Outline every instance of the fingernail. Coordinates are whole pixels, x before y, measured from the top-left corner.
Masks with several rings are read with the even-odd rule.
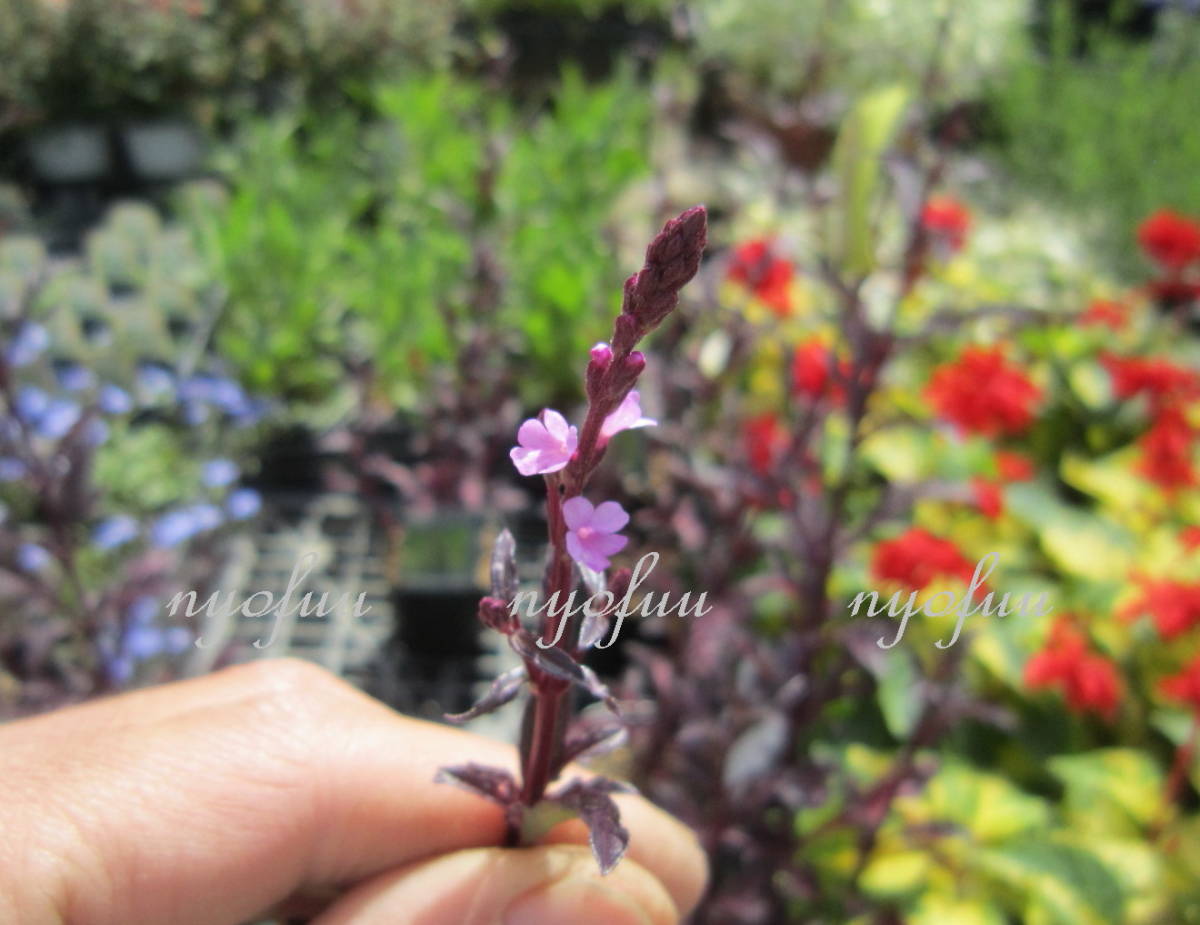
[[[561,925],[567,921],[575,925],[653,925],[651,918],[631,897],[609,888],[600,882],[572,878],[536,888],[520,896],[507,910],[503,919],[503,925]]]

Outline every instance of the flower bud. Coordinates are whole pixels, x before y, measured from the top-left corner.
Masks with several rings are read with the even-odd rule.
[[[611,365],[613,358],[613,352],[607,343],[599,342],[591,349],[589,361],[586,372],[586,389],[589,399],[595,400],[602,392],[604,377]]]
[[[518,628],[518,620],[515,614],[511,613],[505,602],[496,597],[486,596],[480,599],[478,610],[478,617],[481,623],[490,629],[509,635]]]
[[[645,355],[639,351],[633,351],[622,362],[619,368],[614,371],[611,381],[612,387],[610,394],[614,407],[621,402],[629,391],[636,383],[646,365]]]

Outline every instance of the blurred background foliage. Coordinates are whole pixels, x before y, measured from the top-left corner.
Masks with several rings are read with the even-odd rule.
[[[0,0],[0,601],[0,713],[14,716],[193,670],[176,627],[154,616],[174,591],[213,586],[247,534],[260,544],[287,531],[267,515],[284,495],[354,494],[385,543],[364,547],[397,600],[417,589],[472,659],[479,537],[502,515],[536,573],[540,511],[507,460],[518,422],[543,406],[578,409],[587,348],[603,337],[643,245],[665,216],[703,200],[711,216],[710,254],[674,319],[654,335],[642,406],[658,423],[640,444],[614,442],[597,489],[629,502],[636,549],[661,551],[660,588],[709,589],[716,610],[690,627],[645,620],[600,670],[636,702],[633,744],[616,759],[651,795],[696,827],[714,861],[713,893],[696,922],[1200,923],[1196,730],[1200,728],[1199,409],[1200,210],[1196,4],[1179,1],[599,0]],[[918,615],[895,650],[876,647],[877,622],[841,619],[858,591],[960,590],[986,552],[1002,555],[993,589],[1049,592],[1055,618],[971,619],[956,649],[935,648],[945,626]]]

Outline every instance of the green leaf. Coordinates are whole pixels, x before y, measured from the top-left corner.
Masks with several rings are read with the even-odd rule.
[[[1025,839],[977,852],[973,858],[976,866],[1026,896],[1028,918],[1067,925],[1098,925],[1126,921],[1123,911],[1125,900],[1123,892],[1112,872],[1094,856],[1074,846],[1030,839]]]
[[[880,161],[895,131],[909,99],[909,92],[902,86],[891,86],[870,93],[857,102],[847,117],[838,136],[832,159],[834,170],[839,180],[841,209],[834,214],[835,227],[831,237],[831,258],[850,276],[866,275],[875,263],[874,244],[870,214],[880,173]]]
[[[1090,811],[1103,804],[1116,805],[1136,824],[1147,825],[1159,818],[1162,812],[1162,793],[1163,783],[1161,770],[1147,754],[1133,749],[1113,748],[1054,758],[1049,761],[1049,771],[1064,784],[1068,802],[1081,809]]]
[[[922,706],[921,688],[922,680],[911,654],[907,651],[897,648],[886,655],[878,675],[877,700],[889,732],[897,739],[903,741],[910,735],[919,718]]]

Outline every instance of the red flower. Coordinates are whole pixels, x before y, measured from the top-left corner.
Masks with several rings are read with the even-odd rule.
[[[769,242],[764,239],[753,239],[736,247],[727,272],[727,279],[741,284],[752,291],[756,298],[773,310],[780,318],[790,314],[793,309],[790,290],[794,275],[794,269],[791,263],[772,254]]]
[[[1036,469],[1032,460],[1020,453],[1009,451],[997,451],[995,455],[995,462],[1000,479],[1004,482],[1017,482],[1030,480],[1034,477]]]
[[[1195,435],[1182,410],[1176,407],[1168,406],[1159,409],[1150,428],[1138,441],[1143,454],[1138,468],[1142,474],[1168,492],[1196,484],[1197,479],[1192,460],[1192,442]]]
[[[1161,636],[1168,640],[1178,636],[1200,623],[1200,583],[1190,584],[1169,580],[1152,580],[1144,579],[1140,581],[1142,594],[1140,598],[1123,608],[1119,616],[1129,621],[1144,613],[1150,613]]]
[[[1200,656],[1196,656],[1177,674],[1160,680],[1159,689],[1162,695],[1169,699],[1191,707],[1196,713],[1200,715]]]
[[[835,360],[833,352],[816,338],[798,345],[793,354],[791,367],[792,393],[816,401],[828,395],[835,404],[845,400],[845,390],[840,382],[831,381]],[[837,367],[839,377],[845,379],[849,374],[849,365],[842,360]]]
[[[1118,302],[1098,299],[1093,301],[1079,316],[1079,323],[1084,326],[1100,325],[1105,326],[1114,331],[1119,331],[1124,327],[1128,319],[1126,307]]]
[[[1200,374],[1162,358],[1122,357],[1111,354],[1104,354],[1099,358],[1110,374],[1115,395],[1122,400],[1145,394],[1156,404],[1177,399],[1188,399],[1200,396]]]
[[[1115,665],[1102,655],[1088,651],[1086,638],[1065,619],[1061,618],[1055,623],[1045,647],[1027,662],[1024,675],[1026,684],[1031,688],[1062,686],[1069,708],[1077,712],[1091,711],[1112,718],[1116,710],[1121,689],[1121,683]]]
[[[746,420],[743,426],[743,439],[751,468],[760,475],[765,475],[770,471],[778,454],[787,440],[787,434],[775,413],[767,412]]]
[[[994,520],[1000,517],[1004,509],[1002,492],[1000,484],[980,477],[976,477],[972,479],[972,488],[976,503],[981,512],[990,519]]]
[[[1180,532],[1179,541],[1187,550],[1192,551],[1200,550],[1200,526],[1187,526]]]
[[[1200,225],[1171,210],[1163,209],[1154,213],[1142,222],[1137,233],[1139,244],[1148,256],[1166,268],[1177,271],[1200,258]]]
[[[957,360],[942,365],[935,370],[925,390],[925,396],[939,416],[953,423],[962,431],[990,436],[1019,433],[1028,427],[1034,417],[1034,407],[1040,398],[1040,390],[1019,367],[1007,362],[1000,348],[967,347]]]
[[[945,242],[951,250],[956,252],[963,247],[971,224],[971,213],[960,201],[948,196],[933,196],[925,203],[921,215],[921,223],[926,232]]]
[[[974,575],[975,565],[968,560],[953,542],[940,538],[920,528],[910,528],[908,531],[892,539],[880,542],[874,549],[872,571],[876,578],[882,581],[894,581],[911,590],[923,590],[940,577],[960,578],[969,584]]]

